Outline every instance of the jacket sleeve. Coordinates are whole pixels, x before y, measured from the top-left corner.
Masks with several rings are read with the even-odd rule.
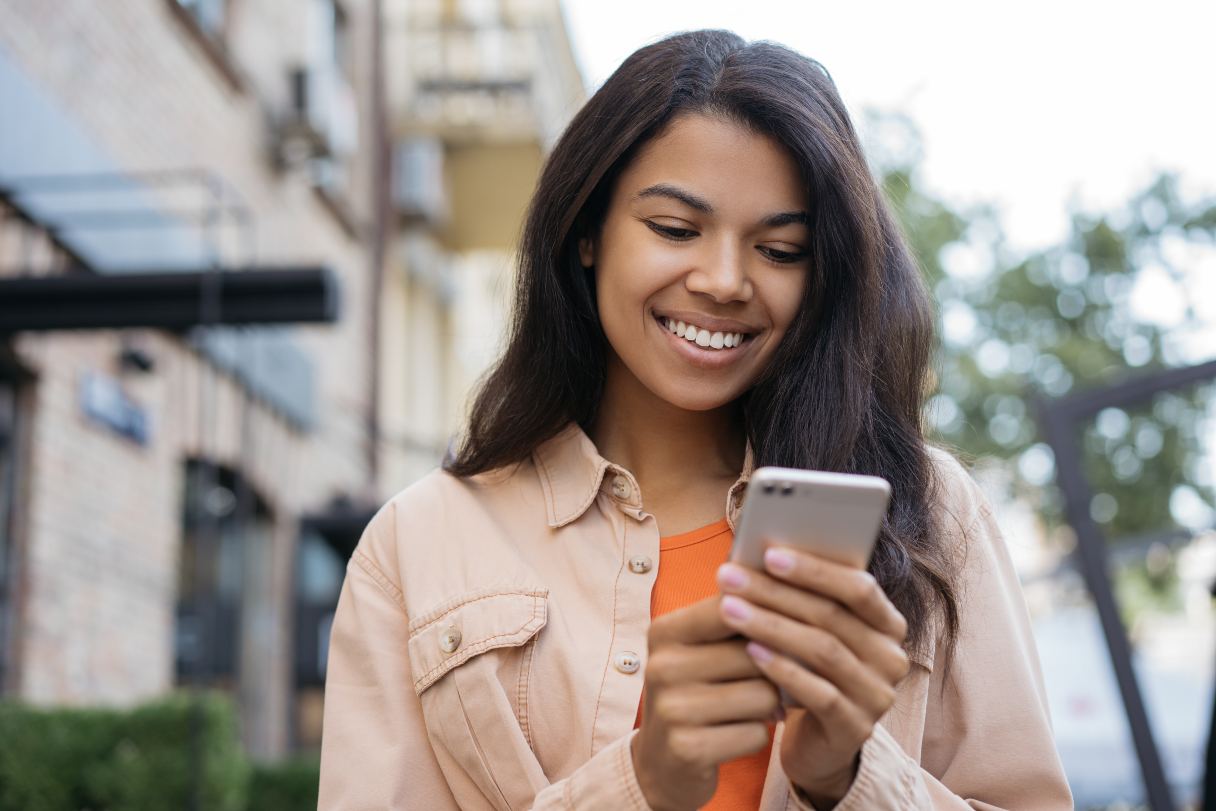
[[[957,469],[974,508],[968,529],[962,533],[964,558],[960,579],[960,630],[954,659],[948,669],[940,659],[928,684],[927,711],[920,763],[908,755],[880,723],[863,747],[858,774],[847,794],[833,811],[963,811],[970,808],[988,811],[1066,811],[1073,808],[1070,790],[1054,743],[1038,657],[1022,592],[1005,541],[981,492],[961,468]],[[794,807],[813,808],[791,792]]]
[[[414,808],[429,811],[460,811],[461,806],[447,781],[428,738],[420,701],[414,689],[408,653],[408,617],[398,579],[394,578],[393,508],[390,502],[370,524],[349,562],[331,632],[326,675],[318,811],[403,811]],[[537,794],[532,808],[601,811],[649,811],[634,774],[630,752],[632,732],[605,747],[565,779],[550,784]]]

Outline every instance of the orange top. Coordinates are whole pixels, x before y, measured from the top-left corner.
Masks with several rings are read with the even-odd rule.
[[[651,596],[651,619],[717,594],[716,570],[728,558],[733,536],[727,520],[723,519],[713,524],[681,534],[660,538],[660,558],[656,581]],[[710,802],[702,808],[713,811],[739,811],[756,809],[759,805],[771,750],[773,728],[770,724],[770,744],[757,753],[723,763],[720,768],[717,789]],[[640,725],[643,709],[639,706],[634,728]]]

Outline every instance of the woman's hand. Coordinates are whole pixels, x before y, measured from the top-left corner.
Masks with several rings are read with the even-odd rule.
[[[716,596],[661,616],[650,625],[641,726],[632,743],[632,759],[637,779],[648,804],[657,811],[698,808],[709,802],[717,787],[718,764],[756,752],[768,745],[770,734],[766,722],[773,719],[781,704],[777,690],[745,650],[746,643],[722,620],[719,604],[723,598]]]
[[[781,763],[787,775],[820,809],[830,808],[845,795],[856,773],[861,747],[870,736],[877,720],[893,705],[896,686],[909,670],[909,660],[902,647],[908,624],[870,574],[793,548],[771,547],[764,556],[767,574],[729,563],[719,568],[718,581],[726,595],[720,605],[722,619],[730,628],[752,640],[746,649],[763,673],[798,706],[789,708],[781,744]]]

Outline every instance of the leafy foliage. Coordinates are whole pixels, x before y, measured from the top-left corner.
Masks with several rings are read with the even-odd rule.
[[[240,748],[235,711],[229,698],[216,694],[194,698],[180,694],[128,711],[101,709],[40,709],[17,704],[0,704],[0,811],[158,811],[191,808],[196,762],[192,748],[192,728],[198,728],[202,767],[197,786],[203,811],[303,811],[316,808],[318,768],[315,758],[251,767]]]
[[[1054,467],[1049,448],[1039,441],[1034,409],[1036,401],[1113,383],[1129,375],[1186,364],[1189,355],[1176,339],[1177,328],[1196,321],[1193,306],[1179,314],[1179,323],[1166,323],[1138,317],[1133,296],[1149,275],[1175,282],[1195,246],[1216,251],[1216,204],[1185,203],[1176,176],[1162,175],[1117,212],[1097,215],[1075,212],[1064,244],[1019,257],[1008,250],[995,209],[986,205],[958,211],[918,187],[919,137],[906,117],[870,113],[866,129],[878,132],[880,142],[871,148],[884,191],[899,216],[937,302],[942,346],[935,383],[926,416],[936,439],[971,456],[1004,459],[1016,472],[1015,487],[1037,503],[1048,522],[1060,520],[1060,498],[1050,484]],[[1141,535],[1177,524],[1173,497],[1181,494],[1211,510],[1215,483],[1199,456],[1199,429],[1212,393],[1202,388],[1166,393],[1132,412],[1108,408],[1084,431],[1085,468],[1096,494],[1090,511],[1113,539]]]

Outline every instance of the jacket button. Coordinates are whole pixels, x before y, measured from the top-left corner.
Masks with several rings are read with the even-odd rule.
[[[650,571],[653,565],[651,557],[643,555],[638,555],[629,559],[629,567],[632,572],[638,574],[644,574]]]
[[[617,475],[613,481],[612,486],[612,493],[618,498],[624,500],[629,498],[632,492],[632,487],[628,479],[624,476]]]
[[[614,658],[614,665],[618,671],[627,674],[632,674],[638,671],[641,663],[640,659],[636,653],[632,651],[620,651]]]
[[[439,640],[439,644],[442,650],[446,653],[452,653],[460,646],[462,639],[461,631],[453,625],[448,625],[441,633]]]

